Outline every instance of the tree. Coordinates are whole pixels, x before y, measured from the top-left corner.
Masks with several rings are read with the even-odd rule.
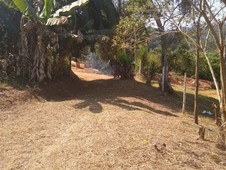
[[[215,43],[217,47],[220,59],[220,67],[221,87],[221,92],[219,104],[220,104],[221,120],[222,122],[220,126],[220,139],[218,145],[218,146],[223,147],[225,147],[225,134],[224,130],[226,122],[226,64],[225,66],[226,61],[225,54],[226,56],[225,45],[225,36],[223,33],[223,28],[226,18],[225,14],[221,14],[223,15],[221,18],[219,14],[224,7],[226,6],[222,6],[219,10],[220,11],[214,11],[214,10],[211,6],[210,2],[206,1],[208,0],[203,0],[203,2],[201,8],[197,8],[193,3],[193,7],[201,14],[210,30],[215,41]]]
[[[128,1],[125,6],[126,6],[124,15],[121,19],[119,23],[116,28],[115,34],[113,38],[113,47],[119,50],[123,50],[126,55],[132,55],[135,65],[135,67],[138,66],[138,74],[141,74],[142,67],[141,60],[138,56],[138,51],[143,45],[147,45],[147,41],[149,40],[149,36],[148,34],[151,30],[146,27],[146,21],[149,16],[145,13],[150,7],[150,2],[149,4],[147,0],[142,1]],[[145,6],[143,5],[144,1],[147,5]],[[126,76],[129,77],[131,76]]]
[[[197,125],[198,123],[198,103],[199,97],[198,99],[199,85],[199,64],[200,56],[201,36],[201,14],[199,14],[197,18],[193,18],[193,20],[195,28],[196,40],[196,44],[199,46],[196,46],[196,50],[195,67],[195,86],[194,103],[194,121]],[[202,0],[201,0],[199,5],[199,7],[202,2]],[[193,10],[193,15],[195,15],[195,13]]]
[[[204,0],[200,1],[199,5],[197,7],[197,1],[187,0],[183,0],[182,3],[184,4],[188,4],[187,7],[191,9],[193,8],[203,19],[205,22],[215,42],[216,48],[217,46],[219,56],[220,64],[220,71],[221,87],[221,91],[217,89],[218,93],[219,103],[220,107],[221,117],[221,124],[219,128],[220,134],[219,143],[218,141],[218,146],[223,147],[225,147],[225,136],[224,132],[226,121],[226,89],[226,67],[225,62],[226,64],[225,53],[225,42],[224,25],[226,18],[225,14],[222,9],[225,9],[226,2],[224,1],[213,1]],[[207,54],[208,55],[206,51],[206,44],[208,40],[208,36],[207,36],[205,45],[204,46],[196,43],[197,47],[201,48],[206,58],[212,74],[216,87],[218,87],[215,76],[214,76],[212,67],[210,65],[210,61],[209,63]],[[217,3],[221,5],[217,9],[213,7],[213,3]],[[182,30],[178,27],[181,32]],[[225,4],[223,6],[222,2]],[[188,37],[191,39],[189,36]]]
[[[150,1],[152,5],[152,17],[153,17],[155,21],[159,32],[161,36],[161,42],[162,54],[161,58],[162,66],[162,79],[160,84],[161,86],[161,90],[163,93],[168,92],[166,93],[172,94],[174,91],[172,87],[168,78],[169,68],[168,69],[167,51],[167,43],[166,45],[167,39],[167,33],[165,27],[165,23],[163,23],[167,20],[161,18],[165,14],[160,12],[163,11],[163,7],[167,6],[168,4],[168,2],[162,2],[163,4],[156,2],[152,0],[150,0]]]

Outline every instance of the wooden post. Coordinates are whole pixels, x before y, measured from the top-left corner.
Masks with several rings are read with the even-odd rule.
[[[162,81],[161,85],[162,89],[161,88],[163,94],[165,90],[165,66],[163,66],[162,69]]]
[[[201,126],[199,128],[199,133],[198,131],[199,135],[199,139],[204,140],[205,136],[205,127]]]
[[[71,71],[72,67],[71,69],[72,65],[71,63],[72,61],[72,53],[70,51],[69,56],[69,63],[70,61],[69,66],[69,71],[68,69],[69,73],[69,78],[71,75]]]
[[[219,118],[217,110],[217,105],[214,103],[212,103],[212,107],[215,117],[215,122],[217,126],[220,126]]]
[[[186,106],[186,93],[187,79],[187,74],[185,71],[184,76],[184,84],[183,97],[182,111],[183,114],[185,114]]]

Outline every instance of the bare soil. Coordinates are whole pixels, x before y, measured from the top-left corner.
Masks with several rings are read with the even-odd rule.
[[[97,70],[85,69],[74,69],[71,78],[67,78],[51,82],[44,83],[38,87],[27,87],[23,90],[12,88],[0,89],[0,170],[17,169],[115,169],[179,170],[186,169],[221,170],[226,169],[226,152],[215,148],[217,133],[213,121],[205,119],[200,120],[202,124],[208,127],[207,133],[205,141],[197,140],[198,136],[198,126],[193,124],[192,118],[181,114],[179,109],[169,97],[160,94],[158,89],[133,80],[115,80],[110,76],[100,74]]]

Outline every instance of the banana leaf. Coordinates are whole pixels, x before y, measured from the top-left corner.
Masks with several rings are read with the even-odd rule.
[[[60,16],[62,17],[49,18],[47,21],[46,25],[52,26],[55,25],[64,25],[68,24],[68,17],[64,16]]]
[[[64,6],[56,11],[53,15],[53,17],[58,17],[65,13],[69,13],[70,11],[74,9],[79,8],[89,3],[89,0],[78,0],[76,1]]]

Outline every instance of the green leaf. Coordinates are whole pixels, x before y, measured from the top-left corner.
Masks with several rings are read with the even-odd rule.
[[[28,6],[28,5],[27,1],[23,0],[13,0],[14,3],[21,12],[24,13]]]
[[[44,0],[44,6],[42,11],[40,15],[40,17],[45,19],[46,22],[49,17],[50,17],[51,13],[52,10],[55,2],[52,0]]]

